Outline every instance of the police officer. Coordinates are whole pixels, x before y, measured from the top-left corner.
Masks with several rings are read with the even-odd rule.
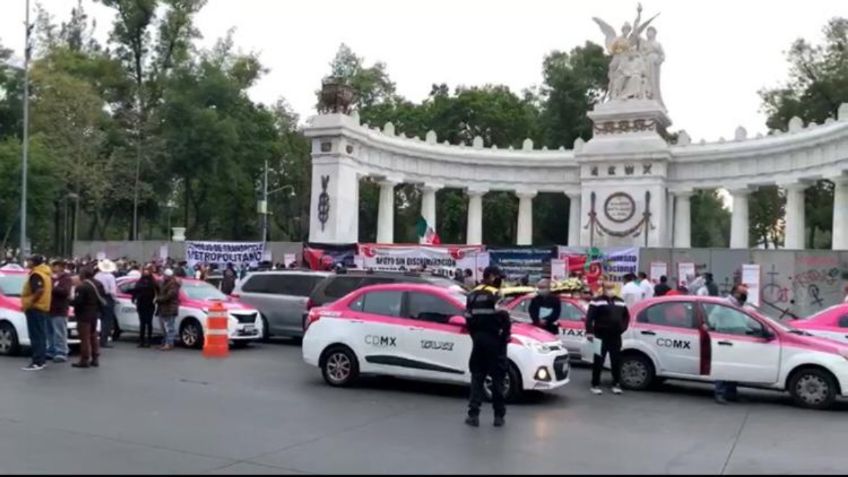
[[[600,378],[607,353],[610,357],[613,380],[611,389],[614,394],[621,394],[620,379],[620,358],[622,343],[621,335],[625,332],[629,324],[630,318],[626,303],[616,294],[615,285],[612,281],[603,281],[603,294],[592,298],[587,313],[587,317],[585,325],[587,339],[593,343],[593,348],[597,348],[594,342],[600,340],[600,350],[595,350],[593,358],[592,379],[590,391],[595,395],[599,395],[603,393],[600,387]]]
[[[504,381],[507,371],[507,345],[509,341],[511,324],[509,314],[505,311],[496,309],[502,277],[500,270],[492,266],[485,269],[483,275],[483,283],[474,288],[468,295],[466,312],[467,328],[473,343],[469,366],[472,378],[470,399],[466,424],[473,427],[479,427],[480,407],[483,401],[484,383],[487,376],[491,377],[492,383],[491,391],[494,414],[494,426],[499,427],[503,426],[506,411],[504,399]]]

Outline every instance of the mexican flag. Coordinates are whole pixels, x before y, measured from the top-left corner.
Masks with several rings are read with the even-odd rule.
[[[424,217],[420,216],[416,224],[416,231],[419,238],[419,242],[423,244],[428,244],[437,245],[441,243],[440,239],[433,227],[429,225]]]

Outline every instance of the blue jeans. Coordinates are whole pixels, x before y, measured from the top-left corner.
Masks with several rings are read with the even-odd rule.
[[[41,311],[30,309],[25,312],[27,323],[27,328],[31,343],[32,363],[38,365],[44,365],[46,361],[46,336],[49,319],[49,315]]]
[[[715,381],[715,395],[720,396],[725,398],[734,399],[737,397],[737,383],[729,381]]]
[[[68,355],[67,332],[67,317],[63,316],[51,316],[49,319],[46,329],[46,356],[52,358],[66,359]]]
[[[175,325],[176,316],[160,316],[160,320],[162,325],[164,337],[164,344],[167,345],[173,346],[175,342],[176,336],[176,323]]]

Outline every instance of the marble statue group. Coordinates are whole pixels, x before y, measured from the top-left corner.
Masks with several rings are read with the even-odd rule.
[[[625,23],[618,35],[614,28],[600,18],[593,17],[594,21],[599,25],[606,39],[606,46],[612,57],[609,70],[608,100],[652,99],[664,106],[660,89],[660,70],[665,57],[661,44],[656,39],[657,30],[650,24],[658,15],[652,17],[645,22],[641,21],[642,7],[640,3],[637,8],[637,16],[633,24]],[[646,32],[646,37],[642,37],[642,32]]]

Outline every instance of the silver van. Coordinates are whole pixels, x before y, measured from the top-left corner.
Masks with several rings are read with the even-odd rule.
[[[309,297],[316,285],[331,273],[305,270],[277,270],[251,273],[238,283],[233,293],[241,301],[258,309],[263,319],[265,338],[272,336],[302,337],[304,333],[303,319]]]

